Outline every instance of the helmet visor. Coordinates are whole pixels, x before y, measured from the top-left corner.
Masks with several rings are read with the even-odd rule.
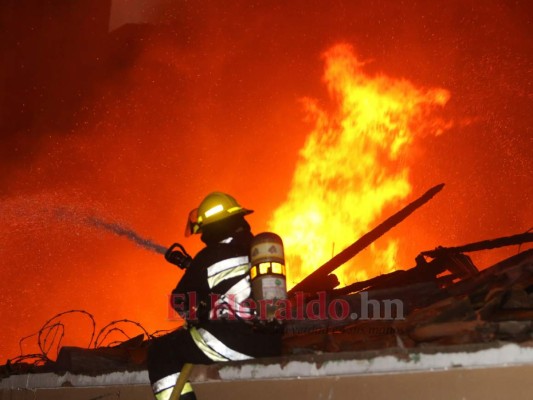
[[[185,236],[187,237],[198,232],[199,227],[198,218],[198,208],[194,208],[189,214],[185,230]]]

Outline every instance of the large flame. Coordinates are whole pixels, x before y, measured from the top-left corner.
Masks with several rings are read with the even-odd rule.
[[[314,100],[305,98],[304,103],[314,122],[314,128],[307,138],[294,174],[292,186],[287,199],[275,212],[269,228],[282,236],[285,244],[289,269],[289,286],[294,285],[333,255],[376,225],[387,206],[396,204],[410,194],[409,168],[404,161],[415,138],[423,134],[438,134],[448,127],[443,120],[430,115],[435,106],[443,106],[449,98],[449,92],[443,89],[419,89],[406,80],[395,79],[383,75],[369,76],[349,45],[338,44],[324,54],[325,64],[324,80],[336,106],[328,113]],[[364,268],[342,269],[338,279],[344,284],[365,279],[372,275],[394,270],[399,240],[389,239],[386,243],[371,247],[371,256]]]

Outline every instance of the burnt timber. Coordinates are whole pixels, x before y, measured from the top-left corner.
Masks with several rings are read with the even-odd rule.
[[[289,296],[299,292],[305,292],[310,293],[322,290],[332,289],[338,285],[337,279],[328,279],[328,276],[336,269],[348,261],[379,238],[410,215],[416,210],[425,204],[444,188],[444,183],[433,187],[421,196],[388,218],[376,227],[364,235],[352,244],[335,256],[297,284],[289,291]],[[324,282],[331,283],[326,289],[324,286]]]

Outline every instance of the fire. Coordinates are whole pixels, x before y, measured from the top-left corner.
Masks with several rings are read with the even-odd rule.
[[[292,286],[349,244],[377,225],[386,207],[396,205],[411,193],[412,186],[409,180],[409,169],[405,161],[416,138],[425,134],[439,134],[449,127],[443,120],[431,115],[434,108],[444,106],[450,97],[449,92],[443,89],[422,89],[404,79],[395,79],[384,75],[370,76],[363,71],[364,64],[358,60],[351,45],[339,44],[328,50],[324,55],[325,64],[324,81],[334,104],[333,110],[328,112],[314,99],[303,99],[304,105],[314,125],[300,153],[287,200],[277,208],[268,228],[282,236],[285,245],[289,277],[288,284]],[[372,276],[394,270],[399,244],[399,239],[389,239],[385,243],[373,244],[365,268],[340,268],[336,274],[343,285]]]

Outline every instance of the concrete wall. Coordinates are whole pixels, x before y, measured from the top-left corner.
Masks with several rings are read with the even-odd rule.
[[[194,385],[198,399],[233,400],[237,399],[276,400],[303,399],[312,400],[335,399],[379,400],[383,399],[408,400],[448,400],[452,399],[477,400],[484,400],[512,398],[514,400],[531,399],[533,391],[533,365],[521,366],[481,368],[470,369],[458,368],[451,370],[347,376],[334,376],[294,379],[269,379],[230,381],[215,381],[199,382]],[[102,399],[153,400],[150,387],[146,382],[142,384],[116,385],[85,387],[30,388],[1,388],[0,400],[59,400],[82,399],[91,400]]]

